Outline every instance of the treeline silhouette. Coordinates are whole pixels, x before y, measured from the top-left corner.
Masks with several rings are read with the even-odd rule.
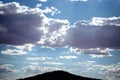
[[[99,80],[101,79],[90,78],[79,76],[69,73],[65,71],[59,71],[61,70],[57,71],[49,72],[38,75],[30,77],[25,78],[21,79],[23,78],[17,80]]]

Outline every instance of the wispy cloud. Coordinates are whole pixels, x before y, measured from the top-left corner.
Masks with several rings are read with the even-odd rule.
[[[52,60],[52,58],[50,57],[28,57],[27,60],[31,60],[36,61],[38,60],[39,61]]]
[[[77,59],[79,57],[75,56],[59,56],[60,59]]]
[[[49,61],[47,61],[42,64],[53,65],[63,65],[63,63],[59,62]]]
[[[7,45],[7,49],[6,50],[2,50],[1,53],[1,54],[10,55],[24,55],[28,53],[28,52],[33,50],[31,49],[35,46],[32,44],[24,44],[26,45],[16,46]]]
[[[91,1],[95,1],[99,2],[103,0],[69,0],[72,2],[86,2]]]
[[[60,68],[54,67],[42,67],[33,65],[29,65],[29,66],[23,68],[23,69],[25,72],[23,73],[35,74],[33,75],[40,73],[38,74],[43,73],[56,70],[62,70]]]
[[[83,2],[87,2],[89,0],[69,0],[72,2],[79,1]]]

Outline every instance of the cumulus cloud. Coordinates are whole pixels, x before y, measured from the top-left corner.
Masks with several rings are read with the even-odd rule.
[[[75,23],[74,27],[69,28],[67,31],[66,37],[67,37],[66,43],[70,45],[68,46],[73,46],[79,48],[99,48],[97,47],[102,48],[106,48],[119,49],[120,47],[120,38],[118,37],[120,37],[119,33],[120,35],[119,22],[119,17],[105,18],[96,18],[98,17],[95,18],[90,21],[84,22],[86,21],[79,21]],[[82,24],[83,23],[85,24]]]
[[[106,18],[98,17],[94,17],[90,20],[84,20],[75,22],[75,24],[71,26],[69,21],[67,20],[54,19],[46,17],[45,14],[50,13],[53,15],[58,11],[57,9],[53,7],[43,10],[37,7],[35,8],[30,8],[26,6],[21,6],[19,3],[15,2],[11,2],[9,3],[0,3],[0,27],[0,44],[20,45],[29,44],[38,44],[41,46],[45,46],[54,48],[55,47],[62,47],[67,46],[75,48],[79,50],[80,49],[89,49],[94,48],[96,49],[92,52],[98,53],[100,51],[96,51],[97,48],[103,49],[103,50],[107,48],[114,49],[119,49],[120,47],[120,27],[120,17],[114,17]],[[90,51],[92,50],[87,50]]]
[[[67,20],[63,20],[47,18],[45,15],[45,13],[51,13],[51,15],[55,15],[53,14],[57,13],[57,9],[53,7],[49,8],[48,7],[44,10],[42,10],[39,8],[30,8],[26,6],[21,6],[19,3],[15,2],[10,2],[12,3],[7,3],[5,4],[1,3],[0,10],[1,15],[0,18],[0,43],[3,44],[17,45],[21,45],[30,43],[32,44],[36,44],[40,43],[41,45],[41,42],[47,45],[54,44],[57,46],[61,44],[62,46],[63,36],[64,35],[66,28],[64,27],[68,26],[69,22]],[[56,43],[58,43],[57,45]]]
[[[64,44],[66,35],[66,30],[68,29],[69,25],[69,21],[67,20],[51,19],[50,18],[48,19],[46,18],[45,20],[44,27],[40,28],[43,30],[44,36],[43,34],[41,38],[38,42],[38,44],[40,44],[44,46],[56,47],[65,46],[65,42]]]
[[[0,5],[0,13],[1,11],[0,20],[0,26],[1,24],[0,33],[0,43],[3,44],[9,44],[18,45],[18,44],[20,45],[28,43],[36,43],[40,38],[41,33],[38,29],[42,24],[42,20],[44,19],[44,15],[42,14],[40,9],[37,8],[31,9],[30,8],[26,6],[21,6],[19,3],[13,2],[9,3],[3,4]]]

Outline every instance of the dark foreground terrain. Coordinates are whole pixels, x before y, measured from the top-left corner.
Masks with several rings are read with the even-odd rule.
[[[54,72],[50,72],[38,75],[35,76],[22,79],[17,79],[20,80],[101,80],[99,79],[90,78],[78,76],[64,71],[52,71]]]

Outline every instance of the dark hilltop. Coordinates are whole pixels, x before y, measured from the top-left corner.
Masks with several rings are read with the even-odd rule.
[[[61,70],[57,71],[49,72],[38,75],[30,77],[25,78],[21,79],[23,78],[17,80],[99,80],[101,79],[90,78],[79,76],[69,73],[65,71],[59,71]]]

